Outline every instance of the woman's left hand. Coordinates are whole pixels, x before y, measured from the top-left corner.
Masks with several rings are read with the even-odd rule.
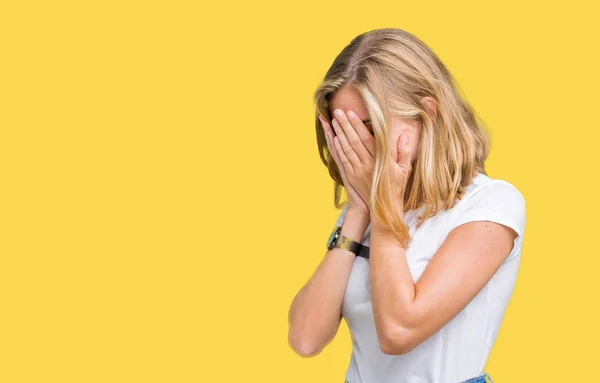
[[[350,111],[347,117],[340,109],[340,114],[334,113],[335,117],[332,124],[336,133],[334,141],[347,177],[350,183],[361,197],[367,204],[370,200],[370,194],[375,163],[375,140],[358,116]],[[398,201],[403,204],[406,181],[409,177],[412,170],[411,153],[407,133],[401,133],[396,145],[398,149],[393,151],[394,158],[391,169],[394,184],[398,186]]]
[[[342,110],[338,109],[334,113],[334,117],[332,124],[336,134],[334,138],[334,142],[348,181],[371,210],[371,206],[369,206],[370,194],[375,163],[375,139],[357,115],[350,110],[346,115]]]
[[[396,145],[397,150],[392,154],[395,155],[392,167],[394,185],[398,186],[397,193],[398,193],[397,200],[403,204],[406,186],[406,182],[409,178],[412,171],[412,155],[409,142],[409,136],[406,132],[402,132],[400,135]]]

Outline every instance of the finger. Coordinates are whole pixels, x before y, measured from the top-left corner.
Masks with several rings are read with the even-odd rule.
[[[325,118],[323,118],[319,113],[318,117],[325,132],[327,136],[328,131],[329,133],[330,131],[331,135],[335,135],[335,134],[332,128]],[[333,142],[332,143],[333,145]]]
[[[376,146],[375,142],[374,133],[370,131],[356,113],[350,110],[347,114],[347,117],[365,147],[371,156],[375,158],[375,150]]]
[[[334,142],[334,137],[336,137],[333,134],[329,135],[330,144],[332,148],[332,154],[334,158],[339,173],[342,179],[343,183],[344,186],[348,185],[348,182],[346,176],[346,172],[342,163]]]
[[[331,127],[326,121],[319,113],[318,117],[322,127],[327,144],[327,147],[329,152],[333,157],[333,143],[330,139],[331,132],[333,131]]]
[[[411,165],[410,159],[411,161],[411,153],[407,133],[403,132],[398,142],[397,148],[398,150],[398,157],[396,161],[400,167],[406,170],[407,175]]]
[[[350,111],[348,116],[340,109],[336,109],[334,112],[336,119],[339,123],[348,143],[353,148],[357,155],[361,160],[363,162],[367,161],[370,157],[374,157],[374,149],[375,145],[373,137],[368,130],[354,112]],[[364,141],[370,141],[373,151],[369,150],[366,146]]]
[[[346,155],[346,154],[342,148],[338,135],[333,138],[335,148],[336,148],[338,156],[346,173],[355,171],[353,169],[353,168],[352,164]]]
[[[332,128],[326,120],[319,114],[318,116],[324,130],[325,137],[327,142],[328,149],[331,157],[334,159],[343,182],[344,186],[348,185],[348,183],[344,169],[343,165],[339,157],[338,152],[333,141],[335,135]]]
[[[341,165],[340,159],[334,144],[333,139],[334,135],[330,133],[326,133],[326,138],[328,146],[329,151],[335,162],[338,167],[338,169]]]
[[[332,128],[320,114],[319,116],[326,140],[329,153],[333,157],[335,162],[338,166],[338,168],[341,166],[339,158],[333,142],[333,138],[335,135]]]
[[[336,136],[341,147],[339,151],[343,151],[347,158],[351,163],[353,168],[357,167],[361,165],[363,161],[361,159],[357,154],[353,147],[348,141],[345,135],[343,128],[339,124],[336,118],[334,118],[332,124],[337,134]]]

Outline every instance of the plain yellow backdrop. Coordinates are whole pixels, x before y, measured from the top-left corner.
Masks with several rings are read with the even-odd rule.
[[[325,243],[339,212],[333,206],[333,184],[317,154],[312,93],[336,55],[355,35],[375,28],[394,27],[408,30],[432,47],[458,80],[461,90],[489,127],[493,147],[486,166],[490,177],[508,180],[522,191],[527,203],[527,219],[520,274],[506,317],[486,367],[496,383],[596,381],[599,336],[598,165],[599,125],[598,120],[598,7],[591,2],[380,2],[295,2],[69,1],[0,1],[0,191],[0,382],[309,382],[342,383],[351,353],[350,335],[344,321],[335,340],[317,357],[305,359],[294,354],[287,342],[289,303],[325,255]]]

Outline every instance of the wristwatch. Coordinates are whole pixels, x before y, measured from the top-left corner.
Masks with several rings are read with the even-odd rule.
[[[342,235],[341,232],[341,226],[336,226],[333,230],[327,242],[327,249],[332,250],[335,246],[343,249],[348,250],[357,256],[363,246],[362,244]]]

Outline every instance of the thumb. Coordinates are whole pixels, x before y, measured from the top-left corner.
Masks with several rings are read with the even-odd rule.
[[[408,140],[408,136],[406,133],[402,133],[397,145],[397,153],[398,157],[396,160],[399,166],[407,170],[409,169],[410,165],[411,152]]]

